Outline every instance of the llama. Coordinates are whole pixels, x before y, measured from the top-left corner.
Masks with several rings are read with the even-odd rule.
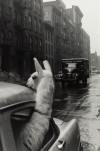
[[[47,132],[49,127],[49,123],[51,116],[52,110],[52,106],[54,90],[54,82],[53,80],[51,68],[47,60],[43,61],[43,63],[45,70],[43,70],[38,61],[35,57],[34,59],[35,67],[36,68],[36,72],[31,75],[27,82],[28,87],[30,87],[34,90],[35,88],[36,92],[36,95],[35,100],[36,98],[36,103],[35,110],[31,117],[30,121],[27,123],[25,127],[21,133],[21,142],[20,151],[40,151],[40,149],[42,145],[44,138]]]

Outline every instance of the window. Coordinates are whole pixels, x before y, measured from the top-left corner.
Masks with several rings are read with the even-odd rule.
[[[50,41],[50,32],[48,30],[48,41]]]
[[[10,41],[12,37],[12,34],[10,30],[9,32],[9,37]]]
[[[29,41],[29,48],[31,52],[32,50],[32,36],[30,36]]]
[[[28,17],[24,16],[24,26],[26,29],[27,25],[27,18]]]
[[[41,13],[41,5],[40,0],[37,1],[37,5],[39,16]]]
[[[17,11],[15,11],[15,21],[17,24]]]
[[[45,52],[47,55],[47,51],[48,47],[46,42],[45,47]]]
[[[11,7],[8,7],[8,15],[11,16]]]
[[[51,32],[51,43],[53,40],[53,34]]]
[[[31,0],[29,0],[29,8],[31,8]]]
[[[49,46],[49,54],[51,54],[50,45]]]
[[[42,47],[42,40],[40,38],[40,47]]]
[[[19,35],[17,33],[16,40],[16,45],[18,49],[19,47]]]
[[[47,40],[47,31],[45,27],[45,40]]]
[[[34,21],[34,29],[36,33],[37,30],[37,18],[35,16]]]
[[[25,36],[25,45],[27,49],[27,36]]]
[[[39,38],[35,37],[35,48],[37,52],[38,50],[38,39]]]
[[[34,0],[34,11],[36,11],[36,0]]]
[[[39,31],[41,34],[42,27],[42,23],[40,19],[39,21]]]
[[[31,30],[32,26],[32,18],[33,17],[29,16],[29,27]]]

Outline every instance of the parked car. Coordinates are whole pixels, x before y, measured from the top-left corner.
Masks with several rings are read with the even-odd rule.
[[[10,83],[0,82],[0,151],[18,151],[17,148],[17,140],[20,140],[20,133],[24,126],[28,121],[32,113],[34,112],[35,102],[33,90],[24,86],[19,85]],[[51,118],[50,123],[49,129],[46,135],[41,148],[41,151],[60,151],[58,150],[65,151],[82,151],[82,148],[80,138],[80,133],[79,129],[78,122],[74,119],[68,122],[65,122],[55,118]]]
[[[61,80],[63,76],[63,75],[62,71],[58,71],[60,72],[54,76],[54,80],[58,82],[61,81]]]

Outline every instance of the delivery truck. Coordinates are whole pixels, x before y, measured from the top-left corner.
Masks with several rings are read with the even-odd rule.
[[[89,60],[84,58],[73,58],[71,59],[62,59],[62,74],[63,72],[62,80],[61,80],[63,87],[65,84],[66,83],[74,83],[78,84],[81,80],[83,84],[87,84],[87,78],[89,78]]]

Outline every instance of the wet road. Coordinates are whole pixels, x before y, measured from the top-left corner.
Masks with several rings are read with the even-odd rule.
[[[70,119],[75,118],[78,120],[80,128],[81,134],[81,139],[84,147],[84,151],[100,151],[100,110],[100,74],[96,74],[98,75],[92,75],[89,80],[87,86],[83,86],[81,83],[79,86],[68,86],[65,88],[63,90],[60,83],[56,83],[56,89],[54,98],[53,111],[53,116],[63,120],[65,121],[69,121]]]

